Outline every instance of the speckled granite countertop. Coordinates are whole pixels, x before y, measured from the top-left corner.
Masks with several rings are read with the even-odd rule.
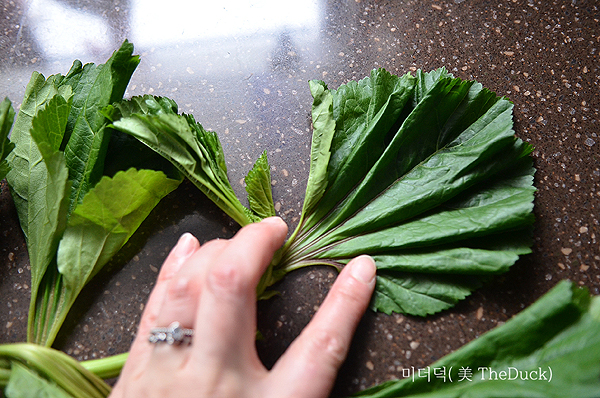
[[[541,0],[317,1],[220,1],[171,0],[168,7],[156,0],[7,0],[0,7],[0,93],[18,106],[33,69],[47,75],[66,72],[74,58],[102,64],[126,37],[135,44],[142,61],[131,82],[127,95],[149,93],[171,97],[206,127],[220,134],[235,190],[243,191],[241,180],[259,154],[266,148],[272,168],[274,197],[279,214],[294,228],[300,211],[308,169],[311,100],[307,80],[323,79],[332,89],[352,79],[360,79],[379,66],[396,74],[445,67],[457,77],[475,80],[515,102],[515,133],[536,148],[533,156],[537,170],[536,225],[533,253],[521,259],[508,273],[496,278],[451,310],[424,319],[368,313],[361,324],[349,358],[335,387],[338,394],[353,392],[402,374],[402,368],[425,366],[513,316],[562,279],[569,278],[600,294],[600,182],[599,91],[600,5],[594,0],[551,1]],[[158,206],[150,223],[145,223],[102,278],[89,285],[56,345],[81,360],[127,351],[161,262],[180,234],[189,230],[202,240],[233,235],[236,226],[190,184],[185,183]],[[259,305],[259,324],[265,338],[258,343],[263,362],[271,365],[312,316],[336,275],[324,267],[293,272],[278,287],[282,295]],[[0,202],[0,342],[24,341],[29,293],[28,257],[12,201],[3,181]]]

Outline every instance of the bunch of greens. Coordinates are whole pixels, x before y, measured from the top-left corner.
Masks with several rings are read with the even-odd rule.
[[[448,308],[467,295],[491,275],[506,272],[521,254],[529,253],[534,192],[531,147],[515,137],[512,128],[512,103],[474,82],[454,78],[443,69],[398,77],[379,69],[359,82],[352,82],[332,92],[323,82],[311,82],[311,91],[315,100],[312,113],[314,130],[310,172],[300,224],[273,268],[276,277],[298,267],[314,264],[329,264],[339,268],[357,255],[367,253],[375,259],[378,267],[377,287],[373,305],[379,311],[426,315]]]
[[[378,281],[373,306],[379,311],[426,315],[451,307],[492,275],[504,272],[522,255],[530,252],[533,199],[533,169],[530,156],[531,147],[515,137],[512,128],[512,103],[474,82],[454,78],[443,69],[415,75],[395,76],[380,68],[366,78],[331,90],[321,81],[309,82],[314,101],[312,110],[313,132],[310,169],[302,213],[298,227],[277,255],[259,287],[259,292],[264,298],[270,295],[265,289],[296,268],[321,264],[341,268],[353,257],[366,253],[374,257],[378,267]],[[243,225],[254,220],[235,197],[227,179],[222,150],[215,135],[205,131],[188,115],[178,115],[172,100],[144,95],[108,108],[106,112],[116,129],[134,136],[167,158],[235,220]],[[268,165],[261,160],[246,179],[252,210],[260,217],[273,214],[273,202],[269,186]]]
[[[313,132],[310,170],[301,219],[295,231],[277,254],[257,289],[261,299],[274,293],[267,289],[293,269],[318,264],[341,268],[355,255],[369,253],[378,264],[378,282],[372,308],[380,311],[426,315],[450,307],[491,276],[506,271],[521,255],[529,252],[534,188],[530,146],[515,138],[512,129],[512,104],[474,82],[455,79],[444,70],[396,77],[379,68],[365,79],[330,90],[322,81],[311,81]],[[7,138],[15,113],[7,99],[0,106],[0,176],[7,175],[30,254],[32,277],[32,296],[28,328],[29,343],[0,346],[0,383],[9,397],[27,397],[34,391],[45,396],[105,397],[111,390],[101,379],[117,376],[126,355],[79,363],[65,354],[37,344],[51,345],[71,305],[83,287],[122,246],[163,196],[176,188],[183,174],[241,226],[275,215],[266,152],[261,155],[245,179],[249,206],[242,205],[229,183],[223,150],[216,134],[205,130],[191,115],[179,114],[174,100],[146,95],[122,101],[123,92],[139,60],[128,41],[104,65],[75,63],[67,75],[46,78],[34,72],[12,131],[11,142]],[[447,369],[455,381],[467,368],[473,370],[470,383],[410,379],[386,383],[358,394],[367,397],[416,396],[421,397],[562,396],[575,393],[583,397],[595,397],[600,389],[600,301],[565,281],[520,315],[431,366]],[[553,384],[525,380],[489,381],[482,369],[532,371],[540,367],[553,369]],[[164,172],[130,167],[158,163],[148,153],[124,157],[138,142],[111,129],[130,134],[170,162],[177,170],[161,167],[176,178],[171,180]]]
[[[104,175],[107,152],[112,140],[106,118],[99,112],[110,103],[121,100],[131,76],[140,59],[132,54],[134,46],[126,41],[104,65],[74,63],[67,75],[54,75],[46,78],[35,71],[28,85],[11,133],[11,143],[15,149],[6,157],[10,170],[6,177],[11,190],[21,225],[26,238],[31,268],[31,298],[28,322],[28,342],[51,346],[68,312],[81,290],[125,243],[160,200],[179,185],[181,178],[171,179],[162,171],[131,168],[125,170],[126,163],[113,158],[109,169],[116,171],[113,175]],[[14,112],[7,99],[2,106],[2,135],[6,134],[13,122]]]
[[[4,366],[0,367],[0,385],[4,387],[4,392],[7,398],[20,398],[41,397],[64,398],[74,397],[83,398],[104,398],[110,393],[111,389],[100,377],[83,367],[78,361],[61,351],[31,343],[0,344],[0,356],[3,362],[9,362],[10,368]]]
[[[263,153],[245,179],[250,208],[245,207],[236,196],[228,178],[225,158],[221,144],[215,132],[205,130],[190,114],[178,114],[177,104],[168,98],[145,95],[121,101],[105,108],[102,113],[113,122],[112,127],[132,135],[168,160],[222,210],[241,226],[258,221],[263,218],[275,215],[271,189],[269,168],[265,152]]]

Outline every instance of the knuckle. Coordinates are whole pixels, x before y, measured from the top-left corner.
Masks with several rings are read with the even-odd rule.
[[[307,354],[319,361],[324,361],[331,366],[336,368],[339,367],[346,357],[347,349],[341,338],[333,331],[321,329],[316,329],[312,334],[308,340]]]
[[[354,307],[363,305],[364,302],[369,299],[363,294],[363,286],[361,286],[359,282],[351,278],[347,278],[342,284],[338,285],[334,291],[336,297],[336,301],[339,305]]]
[[[142,318],[138,327],[138,330],[149,330],[154,326],[155,326],[157,318],[158,318],[158,311],[146,311],[146,312]]]
[[[186,277],[177,277],[172,280],[169,284],[167,288],[167,295],[169,299],[173,299],[177,300],[182,298],[186,298],[191,296],[195,296],[198,292],[199,288],[198,284],[194,283],[193,278],[192,280]]]
[[[207,281],[208,286],[213,290],[221,294],[238,295],[242,294],[247,290],[248,286],[246,279],[239,268],[229,264],[225,264],[212,267],[208,272]]]

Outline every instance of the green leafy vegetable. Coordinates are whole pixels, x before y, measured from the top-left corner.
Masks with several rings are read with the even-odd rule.
[[[313,140],[310,171],[301,221],[274,264],[273,281],[291,270],[308,265],[323,264],[340,268],[356,255],[367,253],[374,257],[378,266],[378,282],[373,307],[387,313],[396,312],[425,315],[448,308],[467,295],[490,275],[506,271],[521,254],[529,253],[533,200],[533,169],[529,156],[530,146],[515,138],[512,129],[512,104],[474,82],[454,78],[443,69],[415,75],[394,76],[379,68],[362,81],[345,84],[333,92],[322,82],[310,82],[313,96]]]
[[[353,257],[366,253],[374,257],[378,266],[378,282],[373,307],[379,311],[426,315],[451,307],[492,275],[504,272],[522,255],[530,252],[533,199],[533,169],[530,157],[531,147],[515,137],[512,128],[512,103],[474,82],[454,78],[443,69],[415,75],[396,76],[378,68],[365,79],[331,90],[321,81],[309,82],[314,101],[312,110],[313,132],[310,169],[300,224],[270,266],[259,288],[259,295],[266,288],[294,269],[319,264],[341,268]],[[171,161],[221,208],[242,226],[272,213],[272,200],[266,177],[257,178],[262,157],[246,179],[253,214],[236,200],[227,178],[223,152],[215,134],[205,132],[189,115],[177,115],[176,105],[167,99],[144,96],[121,103],[104,111],[117,129],[136,137]]]
[[[52,273],[43,281],[48,269],[54,267],[53,263],[60,238],[66,226],[66,220],[68,211],[70,184],[68,180],[68,171],[63,153],[56,149],[56,140],[45,134],[49,131],[43,126],[61,123],[59,109],[71,99],[70,90],[63,90],[68,100],[59,94],[52,77],[47,81],[40,75],[35,73],[26,90],[26,94],[13,129],[13,141],[16,145],[10,164],[12,169],[6,177],[10,185],[22,228],[26,236],[31,266],[31,297],[28,328],[28,334],[31,339],[37,296],[47,288],[52,292]]]
[[[257,213],[243,206],[235,194],[227,176],[227,169],[223,152],[219,139],[215,133],[204,129],[191,115],[177,114],[177,105],[170,99],[146,95],[118,103],[105,109],[104,114],[113,121],[112,127],[135,137],[170,161],[176,167],[220,208],[233,219],[242,226],[260,220],[262,215],[274,212],[270,190],[269,168],[264,155],[245,182],[250,186],[251,206]],[[269,188],[264,184],[268,180]]]
[[[395,397],[450,398],[466,397],[475,398],[492,398],[496,397],[529,398],[533,397],[556,398],[570,397],[593,398],[600,396],[600,297],[590,297],[586,290],[575,286],[572,282],[563,281],[532,305],[505,324],[494,329],[438,361],[420,373],[416,370],[405,379],[389,382],[363,391],[355,396],[375,398]],[[439,375],[444,374],[445,378],[434,376],[434,370]]]
[[[64,149],[65,156],[70,172],[70,178],[73,186],[70,199],[70,208],[81,202],[86,193],[100,178],[103,172],[104,159],[110,136],[105,132],[106,120],[99,111],[106,106],[122,99],[131,76],[139,63],[139,56],[132,56],[134,46],[126,41],[112,56],[105,64],[100,65],[88,64],[82,67],[81,62],[76,61],[64,80],[64,84],[69,84],[73,89],[73,111],[69,116],[69,125],[66,133],[68,140]]]
[[[266,150],[257,160],[254,166],[245,178],[246,186],[246,190],[248,194],[248,198],[250,209],[261,219],[277,215],[276,214],[272,197],[271,180]]]
[[[110,103],[120,99],[139,59],[132,55],[133,46],[127,42],[103,65],[83,65],[77,60],[66,76],[54,75],[47,78],[34,71],[12,131],[12,140],[16,147],[7,159],[11,168],[7,176],[22,227],[26,237],[30,257],[32,278],[27,340],[41,344],[51,345],[77,295],[89,281],[125,243],[162,197],[177,187],[180,179],[170,179],[161,171],[132,169],[118,172],[119,166],[113,168],[113,176],[100,179],[105,168],[104,161],[110,138],[107,120],[100,111]]]
[[[0,104],[0,180],[3,180],[9,171],[9,167],[6,159],[8,155],[14,148],[14,144],[9,141],[8,136],[9,133],[14,120],[15,113],[9,100],[6,97]]]
[[[56,279],[48,286],[46,294],[37,296],[36,307],[36,316],[30,328],[30,333],[43,341],[52,341],[57,333],[70,308],[83,288],[127,241],[160,200],[179,185],[180,181],[168,179],[161,171],[128,169],[117,173],[113,178],[105,177],[88,192],[82,203],[75,208],[69,219],[60,241],[56,255],[56,269],[50,274]]]

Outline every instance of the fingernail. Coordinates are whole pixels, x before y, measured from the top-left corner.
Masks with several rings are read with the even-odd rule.
[[[190,233],[184,233],[179,239],[174,249],[174,253],[178,258],[182,258],[184,259],[190,256],[193,252],[195,248],[195,244],[196,238]]]
[[[372,283],[375,278],[376,274],[376,266],[374,260],[370,256],[364,255],[353,260],[350,264],[351,267],[350,272],[353,277],[358,280],[366,284]]]

